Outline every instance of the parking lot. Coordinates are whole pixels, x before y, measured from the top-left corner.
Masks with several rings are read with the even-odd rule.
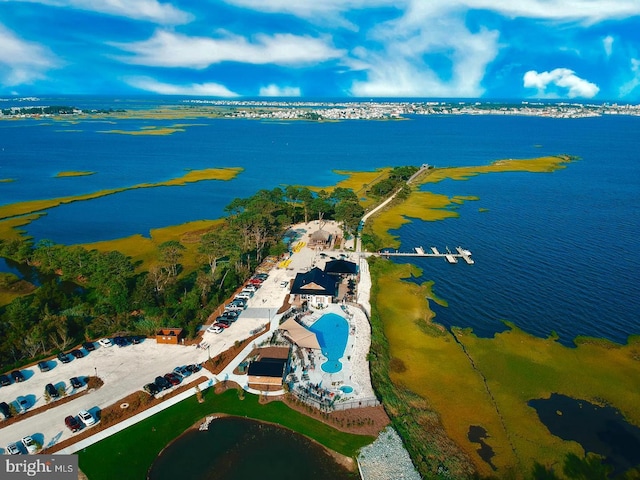
[[[51,382],[58,390],[61,386],[69,397],[86,390],[86,377],[97,375],[104,383],[102,387],[83,396],[6,426],[0,422],[0,452],[5,453],[6,446],[30,434],[42,446],[53,445],[74,435],[65,425],[64,420],[67,415],[75,416],[82,410],[87,410],[95,416],[99,411],[136,391],[141,391],[144,385],[180,366],[202,362],[232,347],[236,341],[241,341],[251,336],[252,332],[267,323],[269,309],[246,309],[235,323],[221,334],[203,333],[201,348],[193,346],[157,344],[155,339],[145,339],[139,344],[132,344],[122,347],[115,346],[107,347],[101,346],[96,342],[96,351],[88,352],[83,349],[84,358],[75,358],[65,365],[55,357],[47,362],[52,369],[42,373],[36,365],[21,369],[25,381],[0,388],[0,401],[17,406],[18,399],[27,399],[28,412],[46,405],[45,386]],[[72,387],[69,380],[73,377],[79,377],[85,385],[78,389]],[[193,377],[187,377],[184,382],[188,381]],[[208,374],[203,369],[200,374]]]
[[[42,373],[36,365],[20,369],[26,380],[22,382],[0,387],[0,402],[17,405],[19,399],[26,399],[29,412],[45,405],[45,386],[51,382],[57,389],[62,387],[67,395],[71,397],[87,388],[72,388],[69,378],[78,377],[85,383],[87,377],[96,375],[105,383],[102,387],[92,392],[6,426],[0,422],[0,452],[6,453],[6,446],[26,436],[31,436],[43,446],[53,445],[74,435],[64,424],[65,417],[78,415],[81,410],[87,410],[95,416],[104,408],[137,391],[141,391],[144,385],[182,365],[200,363],[230,348],[237,342],[248,338],[267,324],[281,306],[288,291],[289,282],[298,271],[307,271],[315,254],[304,250],[293,257],[293,262],[288,269],[273,269],[266,280],[249,300],[247,308],[242,311],[238,319],[220,333],[202,332],[200,343],[196,346],[156,344],[155,339],[145,339],[140,343],[120,347],[116,346],[104,347],[95,342],[96,350],[91,352],[81,349],[84,354],[83,358],[74,358],[68,363],[64,364],[54,357],[47,362],[52,369]],[[208,374],[207,370],[202,370],[201,374]]]

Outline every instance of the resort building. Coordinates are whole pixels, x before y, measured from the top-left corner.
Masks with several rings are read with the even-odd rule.
[[[290,302],[294,305],[300,306],[306,301],[311,306],[315,308],[322,308],[332,303],[338,292],[338,282],[336,277],[326,273],[319,268],[315,267],[308,272],[297,274],[290,291],[291,297]]]

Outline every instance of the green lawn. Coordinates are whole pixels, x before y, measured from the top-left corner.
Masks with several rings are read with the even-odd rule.
[[[373,441],[374,437],[347,434],[297,412],[280,402],[274,402],[264,405],[260,405],[256,396],[246,395],[244,400],[239,400],[235,390],[230,390],[220,395],[216,395],[210,390],[204,393],[205,402],[200,405],[195,397],[191,397],[121,432],[79,452],[79,467],[92,480],[109,480],[115,477],[119,480],[132,479],[138,480],[145,478],[148,470],[156,457],[165,446],[206,415],[222,413],[252,418],[278,424],[301,433],[346,456],[354,457],[359,449]]]

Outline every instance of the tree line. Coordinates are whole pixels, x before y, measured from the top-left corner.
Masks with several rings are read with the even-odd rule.
[[[192,338],[211,312],[221,304],[253,271],[266,255],[280,255],[288,251],[282,240],[284,232],[293,223],[332,219],[341,223],[348,234],[354,234],[363,212],[356,196],[350,189],[338,188],[330,193],[322,191],[315,193],[307,188],[290,186],[283,189],[261,190],[249,198],[235,198],[225,209],[227,216],[220,225],[202,235],[195,249],[199,267],[186,272],[181,264],[188,248],[176,239],[159,244],[152,262],[147,265],[134,264],[131,258],[117,251],[102,252],[75,245],[62,245],[46,240],[35,242],[27,238],[0,241],[0,256],[29,266],[41,274],[41,283],[33,293],[17,298],[0,310],[0,371],[64,350],[83,341],[116,334],[153,335],[161,326],[183,327]]]

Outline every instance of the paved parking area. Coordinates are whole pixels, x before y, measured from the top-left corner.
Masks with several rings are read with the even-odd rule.
[[[289,282],[297,273],[308,270],[316,265],[322,267],[325,260],[318,251],[303,248],[293,255],[287,269],[273,268],[268,278],[248,302],[248,307],[230,327],[219,334],[202,332],[200,348],[194,346],[156,344],[155,339],[147,339],[137,345],[101,347],[96,344],[97,349],[92,352],[84,352],[86,356],[64,365],[56,359],[48,361],[53,368],[47,372],[40,372],[36,365],[21,370],[27,379],[23,382],[0,388],[0,401],[10,403],[21,397],[26,397],[32,409],[45,405],[44,386],[49,383],[64,387],[69,396],[77,392],[69,384],[70,377],[86,377],[98,374],[105,384],[97,390],[8,426],[0,426],[0,452],[3,453],[7,445],[29,435],[45,446],[57,443],[74,435],[64,426],[64,418],[69,415],[76,415],[81,410],[88,410],[94,414],[136,391],[140,391],[145,384],[153,381],[156,376],[172,371],[174,367],[194,363],[200,363],[232,347],[235,343],[251,336],[275,316],[289,290]],[[313,222],[299,241],[306,240],[310,232],[318,228]]]

